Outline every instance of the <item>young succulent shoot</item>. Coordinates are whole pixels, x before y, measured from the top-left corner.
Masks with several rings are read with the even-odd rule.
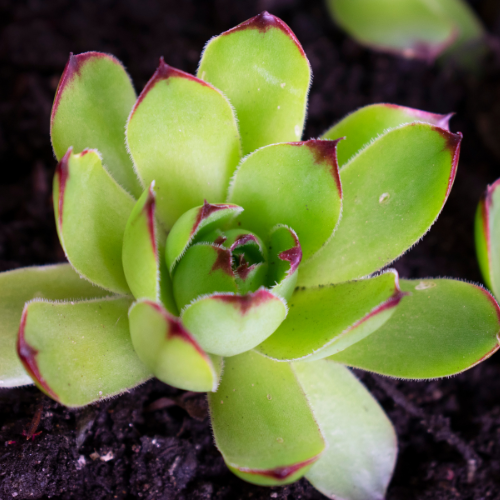
[[[127,72],[116,58],[95,51],[71,56],[58,87],[51,118],[52,143],[59,162],[54,178],[54,212],[59,239],[70,264],[28,268],[0,274],[0,385],[10,387],[34,382],[44,393],[68,407],[83,406],[129,390],[153,376],[177,388],[207,392],[215,441],[229,468],[242,479],[261,485],[284,485],[304,476],[327,497],[348,500],[373,500],[383,498],[395,464],[397,444],[393,427],[378,404],[344,364],[399,378],[426,379],[451,375],[469,368],[498,350],[499,308],[490,294],[479,286],[447,279],[399,280],[396,271],[385,268],[424,236],[443,208],[457,172],[461,135],[449,132],[447,117],[384,103],[361,108],[338,123],[318,139],[301,140],[311,73],[309,63],[299,42],[285,22],[265,12],[212,39],[205,48],[196,77],[170,67],[163,60],[137,100]]]
[[[476,58],[480,57],[484,49],[485,30],[481,22],[465,0],[434,0],[430,2],[426,0],[327,0],[327,4],[334,20],[350,35],[360,43],[376,50],[397,54],[409,58],[433,60],[440,56],[451,57],[463,66],[472,66]]]

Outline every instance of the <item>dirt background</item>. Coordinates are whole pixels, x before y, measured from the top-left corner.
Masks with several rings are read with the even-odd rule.
[[[170,65],[194,73],[205,41],[265,9],[284,19],[298,36],[312,64],[314,79],[311,91],[306,137],[315,137],[350,111],[367,104],[385,101],[441,113],[456,112],[450,127],[465,134],[456,184],[441,217],[421,243],[395,264],[404,277],[446,276],[481,282],[473,248],[473,221],[476,204],[486,185],[500,176],[500,9],[498,0],[470,1],[490,31],[492,52],[480,77],[463,76],[452,68],[376,54],[359,46],[333,25],[321,0],[174,0],[0,0],[0,270],[65,260],[56,235],[51,202],[51,185],[55,164],[49,140],[49,115],[56,86],[69,54],[95,50],[113,53],[125,63],[139,91],[154,71],[161,54]],[[0,499],[231,499],[324,499],[304,479],[290,487],[266,489],[244,483],[229,473],[213,444],[203,396],[180,392],[153,380],[129,394],[79,411],[69,411],[30,388],[0,390]],[[397,430],[400,446],[398,464],[387,495],[388,500],[500,499],[500,355],[457,377],[425,383],[396,381],[356,372],[386,409]],[[42,410],[39,436],[30,442],[21,436],[38,409]]]

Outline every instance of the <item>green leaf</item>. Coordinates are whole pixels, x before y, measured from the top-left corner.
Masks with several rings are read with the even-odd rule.
[[[311,261],[301,265],[299,277],[299,284],[308,286],[346,281],[366,276],[389,264],[419,240],[428,230],[439,214],[450,192],[456,173],[460,149],[461,137],[429,124],[410,124],[391,130],[376,140],[349,161],[340,172],[344,196],[342,219],[332,239]]]
[[[269,251],[270,255],[269,264],[268,285],[274,293],[288,301],[290,300],[297,282],[299,265],[302,259],[302,251],[297,234],[291,229],[286,226],[278,225],[272,231],[269,240]]]
[[[133,209],[128,220],[123,239],[122,259],[124,271],[128,284],[135,298],[146,298],[156,301],[161,301],[166,308],[174,315],[179,315],[174,299],[171,279],[163,259],[166,235],[156,222],[155,215],[155,209],[156,201],[153,181],[150,186],[139,199]]]
[[[289,313],[286,319],[270,337],[257,347],[258,352],[279,361],[304,359],[310,361],[323,358],[343,350],[373,333],[392,316],[403,296],[399,288],[398,276],[395,271],[390,271],[376,277],[362,280],[343,283],[326,287],[300,288],[295,292],[289,304]]]
[[[498,180],[488,187],[478,206],[475,223],[475,238],[477,255],[480,267],[485,283],[493,292],[497,298],[500,297],[500,189],[500,180]]]
[[[240,213],[243,209],[235,205],[223,204],[210,204],[205,201],[203,205],[189,210],[180,217],[175,223],[167,238],[166,249],[166,260],[169,271],[172,273],[175,266],[191,244],[200,241],[206,241],[202,238],[216,229],[221,228]]]
[[[444,115],[436,114],[397,105],[383,103],[366,106],[355,111],[347,116],[323,134],[322,138],[332,140],[346,138],[338,144],[337,149],[338,163],[341,169],[354,155],[390,129],[409,123],[424,122],[449,130],[448,123],[453,114]]]
[[[480,20],[468,3],[462,0],[438,0],[435,5],[443,15],[454,24],[458,33],[454,42],[445,52],[450,53],[460,48],[463,51],[469,49],[474,42],[477,42],[487,34]]]
[[[193,337],[183,326],[179,319],[174,317],[158,303],[147,300],[139,300],[130,309],[129,314],[131,338],[134,348],[142,362],[150,369],[158,379],[172,386],[186,390],[203,392],[216,390],[218,385],[222,367],[222,358],[206,354]]]
[[[57,230],[61,244],[69,261],[78,273],[93,283],[117,293],[128,294],[129,290],[122,267],[122,241],[127,221],[134,205],[134,199],[118,185],[103,167],[98,151],[86,150],[75,156],[70,148],[58,165],[55,173],[53,187],[53,199]]]
[[[130,116],[126,130],[126,140],[136,168],[143,182],[148,185],[155,179],[156,185],[158,217],[168,231],[182,214],[192,208],[201,205],[204,199],[213,204],[225,200],[228,183],[241,157],[239,134],[235,117],[229,102],[217,89],[193,76],[168,66],[161,58],[159,67],[142,92]]]
[[[142,383],[151,377],[149,370],[142,364],[134,351],[130,337],[127,313],[131,301],[129,298],[113,297],[106,299],[97,299],[84,302],[61,303],[44,301],[34,301],[27,304],[24,309],[18,339],[18,353],[25,368],[42,391],[62,404],[71,407],[79,407],[126,391]]]
[[[265,262],[249,265],[245,260],[243,255],[241,255],[241,262],[235,271],[235,279],[238,289],[238,293],[242,295],[255,292],[265,283],[267,276],[268,268],[268,264]]]
[[[129,114],[136,100],[136,95],[130,79],[121,63],[111,55],[95,52],[87,52],[75,56],[71,54],[58,86],[51,115],[51,138],[56,158],[60,160],[71,146],[77,154],[90,148],[99,150],[102,154],[105,167],[117,182],[134,196],[139,196],[142,190],[125,147],[124,138],[124,128]]]
[[[336,22],[354,38],[361,43],[375,49],[395,53],[411,58],[434,59],[445,49],[453,43],[458,34],[456,25],[436,7],[436,2],[430,2],[422,0],[326,0],[332,15]]]
[[[401,289],[412,294],[404,298],[394,314],[382,327],[369,336],[345,350],[330,357],[334,361],[386,375],[400,378],[421,379],[449,376],[470,368],[492,355],[499,347],[498,334],[500,330],[500,310],[498,304],[486,290],[478,286],[458,281],[446,279],[427,279],[423,280],[401,280]]]
[[[397,438],[391,423],[377,402],[348,369],[330,361],[323,360],[312,363],[293,363],[293,369],[307,396],[308,400],[328,446],[324,453],[305,475],[312,485],[329,498],[348,500],[379,500],[383,499],[394,468],[397,452]]]
[[[297,232],[305,261],[318,251],[332,235],[339,219],[342,207],[342,189],[338,172],[336,149],[337,141],[310,140],[303,142],[273,145],[265,147],[246,157],[240,165],[233,179],[228,200],[245,208],[238,218],[242,226],[264,237],[276,224],[285,224]]]
[[[233,356],[254,348],[272,334],[285,318],[287,314],[287,309],[285,301],[264,288],[261,288],[255,292],[244,295],[236,295],[228,293],[218,293],[200,298],[192,303],[180,313],[184,324],[207,352],[224,356]]]
[[[217,392],[208,396],[216,444],[229,468],[238,476],[252,483],[264,485],[278,485],[290,483],[301,477],[322,452],[325,445],[306,398],[289,364],[285,363],[277,363],[254,352],[249,352],[226,359],[223,377]]]
[[[308,91],[311,78],[311,72],[308,60],[300,44],[288,26],[281,20],[265,11],[261,14],[210,40],[205,49],[201,59],[198,74],[201,79],[211,83],[226,95],[236,110],[245,155],[260,147],[279,142],[297,141],[301,139],[305,118]]]
[[[103,290],[80,278],[68,263],[48,266],[26,268],[0,273],[0,388],[31,384],[32,380],[26,373],[16,353],[16,340],[24,304],[32,299],[65,300],[79,300],[89,298],[96,298],[106,296],[110,293]]]
[[[173,291],[176,303],[180,310],[199,296],[217,292],[237,292],[237,287],[234,272],[232,268],[232,258],[230,250],[217,245],[199,243],[190,247],[177,266],[173,278]]]

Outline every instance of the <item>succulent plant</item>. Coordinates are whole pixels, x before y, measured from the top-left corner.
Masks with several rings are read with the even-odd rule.
[[[62,404],[76,408],[127,391],[154,376],[171,386],[194,391],[207,391],[215,442],[230,469],[245,480],[262,485],[283,485],[304,476],[328,497],[357,500],[382,499],[393,469],[397,451],[395,432],[381,408],[344,364],[394,377],[418,379],[447,376],[469,368],[498,350],[499,307],[488,292],[477,286],[447,279],[399,280],[396,271],[384,268],[418,241],[437,218],[451,190],[457,169],[461,136],[448,131],[448,117],[388,104],[374,104],[352,113],[319,138],[301,142],[311,70],[303,49],[285,22],[265,12],[208,42],[196,77],[168,66],[163,60],[138,99],[123,65],[112,56],[95,52],[71,55],[58,87],[51,116],[52,145],[59,161],[54,178],[54,211],[59,239],[70,264],[27,268],[0,274],[0,386],[9,387],[31,383]]]
[[[359,42],[374,49],[397,54],[410,58],[433,59],[443,54],[453,55],[462,63],[469,65],[480,55],[483,49],[481,45],[485,35],[484,27],[474,12],[464,0],[434,0],[430,2],[426,0],[326,0],[332,16],[337,23]]]

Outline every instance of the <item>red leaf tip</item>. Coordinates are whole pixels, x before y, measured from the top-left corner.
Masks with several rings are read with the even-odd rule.
[[[291,264],[287,274],[290,275],[294,273],[297,269],[302,259],[302,252],[300,243],[298,237],[294,231],[290,231],[293,237],[295,242],[295,246],[287,250],[280,252],[277,256],[283,261],[287,261]]]
[[[171,339],[176,337],[192,345],[199,354],[206,358],[207,355],[194,338],[186,329],[178,318],[172,316],[158,303],[149,300],[145,302],[163,316],[166,324],[166,338]]]
[[[23,311],[17,340],[17,354],[25,369],[31,377],[38,385],[45,392],[52,398],[57,401],[59,400],[57,395],[49,386],[41,374],[37,362],[36,358],[39,352],[27,343],[25,337],[25,332],[28,310],[26,306]]]
[[[223,247],[215,246],[211,246],[217,253],[216,259],[212,267],[211,272],[219,270],[234,278],[234,273],[232,267],[232,254],[230,250]]]
[[[82,67],[91,59],[106,58],[118,64],[121,64],[114,56],[96,51],[90,51],[75,55],[71,51],[68,60],[58,85],[51,113],[50,126],[52,127],[60,102],[62,96],[69,83],[73,80],[76,75],[80,76]]]
[[[191,236],[196,232],[201,222],[212,214],[218,211],[229,208],[236,208],[236,205],[226,204],[209,204],[205,198],[204,204],[200,207],[196,217],[195,221],[191,230]]]
[[[133,117],[137,109],[147,95],[154,87],[158,82],[166,80],[172,77],[182,78],[196,82],[206,87],[213,88],[210,84],[190,74],[166,64],[162,55],[159,60],[159,64],[157,69],[140,94],[132,110],[129,120]]]
[[[339,142],[344,139],[343,137],[335,140],[323,140],[313,139],[308,141],[304,141],[302,144],[306,145],[311,151],[314,156],[314,160],[316,164],[328,163],[330,166],[330,172],[335,181],[340,198],[342,198],[342,189],[339,171],[339,168],[337,156],[337,147]]]
[[[243,233],[237,237],[233,243],[230,248],[231,251],[233,251],[237,248],[245,245],[251,242],[254,242],[260,249],[260,245],[256,237],[252,234],[247,233]]]
[[[270,300],[280,300],[267,290],[262,288],[255,292],[242,295],[214,294],[212,297],[217,300],[230,304],[239,309],[242,315],[244,315],[252,308],[260,305]]]
[[[59,227],[62,231],[63,218],[63,214],[64,200],[65,190],[67,182],[69,175],[69,159],[72,153],[73,148],[69,147],[67,151],[58,164],[56,168],[55,175],[58,179],[59,186],[58,195],[58,221]]]
[[[258,475],[272,478],[273,480],[283,481],[287,479],[295,473],[301,469],[315,462],[318,458],[318,456],[314,456],[316,457],[298,463],[287,466],[281,467],[277,467],[273,469],[262,470],[239,467],[236,469],[242,472],[254,475]]]
[[[154,190],[154,180],[149,187],[146,202],[144,206],[144,211],[146,215],[150,240],[154,254],[158,258],[157,244],[156,240],[155,223],[155,216],[156,196]]]
[[[293,32],[286,23],[279,18],[266,11],[264,11],[256,16],[223,33],[222,36],[249,29],[256,29],[260,32],[263,33],[267,32],[270,28],[275,28],[279,29],[291,39],[295,43],[301,54],[305,59],[306,55],[300,43]]]
[[[429,123],[449,131],[449,120],[456,114],[453,112],[445,115],[441,114],[433,113],[417,109],[390,103],[383,103],[382,106],[398,110],[403,110],[408,114],[414,116],[416,120],[419,120],[424,122]]]

